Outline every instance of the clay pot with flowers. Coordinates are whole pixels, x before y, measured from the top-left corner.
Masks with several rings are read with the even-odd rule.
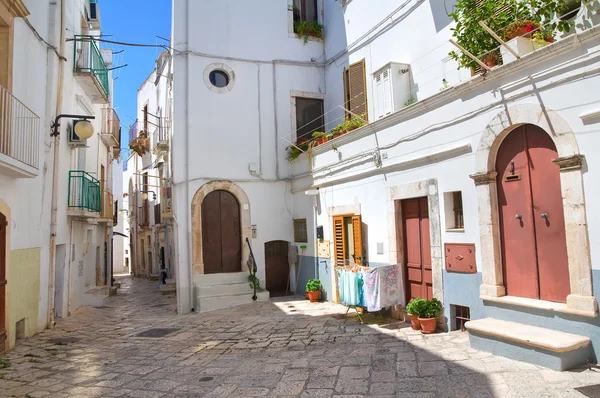
[[[325,133],[323,132],[315,132],[312,134],[312,138],[316,141],[317,146],[323,144],[327,142],[327,137]]]
[[[517,21],[510,24],[504,29],[503,36],[504,41],[509,41],[517,37],[521,37],[530,38],[533,32],[539,28],[539,22],[532,20],[524,20],[520,21]]]

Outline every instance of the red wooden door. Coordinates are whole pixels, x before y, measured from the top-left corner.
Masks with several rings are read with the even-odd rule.
[[[507,294],[517,296],[561,302],[565,302],[570,291],[564,217],[558,165],[551,162],[558,157],[553,140],[541,129],[530,124],[519,128],[509,134],[500,147],[496,163],[502,249],[504,275]]]
[[[204,274],[235,272],[241,271],[241,249],[240,212],[238,200],[230,193],[226,191],[213,191],[206,196],[202,203],[202,230]]]
[[[272,296],[277,296],[285,294],[288,283],[289,274],[288,253],[288,242],[284,241],[274,241],[265,243],[265,255],[266,277],[266,287]]]
[[[7,248],[6,246],[7,242],[7,228],[8,226],[6,217],[0,212],[0,353],[4,352],[6,340],[6,327],[5,323],[6,317],[6,262],[5,264]]]
[[[429,299],[433,298],[431,256],[428,208],[427,197],[413,199],[403,200],[402,205],[404,236],[404,243],[406,267],[406,287],[407,301],[416,298],[422,298]]]

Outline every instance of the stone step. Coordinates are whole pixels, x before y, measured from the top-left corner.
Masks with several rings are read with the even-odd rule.
[[[594,358],[589,337],[542,328],[519,323],[491,318],[468,321],[465,325],[469,333],[470,342],[473,348],[514,359],[547,367],[556,370],[567,370]]]
[[[198,308],[196,308],[196,312],[206,312],[220,309],[229,308],[234,306],[253,303],[252,297],[253,293],[240,294],[224,296],[202,297],[196,297]],[[268,301],[270,296],[268,291],[264,291],[262,292],[257,292],[257,301],[260,302]]]
[[[107,295],[109,295],[110,291],[110,286],[97,286],[92,288],[91,288],[86,291],[85,294],[102,296]]]
[[[109,298],[108,294],[104,295],[92,294],[85,293],[83,296],[82,304],[85,306],[100,307],[101,307],[105,306]]]
[[[248,282],[241,282],[224,284],[206,285],[202,285],[198,287],[198,297],[210,297],[252,293],[253,291]]]
[[[206,274],[200,276],[197,284],[201,286],[210,286],[222,284],[226,284],[246,282],[247,284],[248,278],[248,272],[236,272],[234,273]]]

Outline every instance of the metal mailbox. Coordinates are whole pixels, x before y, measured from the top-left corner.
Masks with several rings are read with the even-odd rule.
[[[445,243],[445,255],[446,271],[460,273],[477,273],[475,257],[475,244],[471,244]]]

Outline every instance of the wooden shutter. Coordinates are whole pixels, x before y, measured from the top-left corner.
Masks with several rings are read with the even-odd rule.
[[[353,113],[362,117],[366,120],[368,120],[368,110],[366,86],[366,66],[365,59],[360,61],[349,66],[347,74],[347,84],[349,92],[348,94],[349,98],[349,110]]]
[[[344,237],[344,216],[333,216],[333,226],[334,248],[334,256],[335,266],[343,266],[345,263],[345,248],[346,243]]]
[[[354,259],[355,263],[361,265],[363,264],[362,258],[363,254],[362,237],[362,221],[360,215],[352,216],[352,220],[354,252],[355,252]]]
[[[348,83],[349,83],[348,76],[348,69],[344,67],[343,74],[343,81],[344,97],[344,101],[343,105],[345,109],[350,109],[350,99]],[[350,115],[346,112],[346,118],[349,118]]]

